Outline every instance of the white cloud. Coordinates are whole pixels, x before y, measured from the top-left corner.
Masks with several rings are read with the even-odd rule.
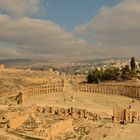
[[[140,32],[140,0],[124,0],[120,2],[120,3],[113,7],[105,7],[100,10],[96,17],[91,20],[91,21],[84,25],[82,25],[76,28],[76,31],[85,36],[89,36],[90,39],[92,39],[96,40],[98,46],[104,50],[108,49],[108,53],[110,56],[110,52],[112,53],[112,55],[118,56],[123,55],[123,54],[127,56],[134,55],[139,55],[140,47],[140,38],[139,40]],[[110,50],[111,48],[112,52],[110,51]]]
[[[96,17],[86,24],[79,26],[75,30],[85,37],[85,40],[79,38],[72,33],[66,31],[58,25],[51,21],[47,20],[42,20],[29,18],[30,16],[38,14],[40,12],[41,0],[0,0],[0,13],[8,15],[0,15],[0,58],[11,57],[24,57],[39,58],[63,60],[73,60],[93,58],[107,57],[118,56],[124,56],[139,55],[140,47],[140,43],[139,39],[140,33],[140,17],[139,19],[140,11],[140,0],[122,0],[120,3],[113,7],[103,7],[97,15]],[[84,41],[88,38],[89,41],[94,40],[96,41],[96,47]],[[6,42],[6,45],[1,42]]]
[[[0,42],[5,42],[9,44],[9,48],[10,48],[10,44],[12,44],[12,48],[15,53],[14,54],[21,57],[33,57],[38,58],[59,59],[76,59],[86,57],[88,57],[88,54],[91,53],[90,47],[84,40],[77,38],[71,33],[67,32],[62,28],[56,24],[50,21],[27,18],[14,19],[8,16],[2,16],[1,14],[0,19]]]
[[[39,14],[40,10],[41,10],[40,5],[41,7],[41,0],[0,0],[0,12],[3,14],[5,14],[16,17],[26,16],[30,16],[34,15]]]
[[[63,60],[73,60],[82,59],[90,57],[93,57],[92,53],[94,49],[95,53],[100,51],[98,49],[88,44],[85,40],[77,38],[73,33],[67,32],[62,28],[58,25],[51,21],[47,20],[43,20],[35,19],[31,18],[31,16],[38,14],[41,12],[42,8],[41,8],[43,0],[0,0],[0,14],[1,12],[0,19],[0,58],[9,58],[24,57],[39,58]]]

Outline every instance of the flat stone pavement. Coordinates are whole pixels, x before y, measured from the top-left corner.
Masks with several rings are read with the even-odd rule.
[[[138,101],[128,97],[116,95],[91,93],[77,93],[75,89],[71,83],[67,82],[65,86],[64,93],[52,93],[34,96],[33,96],[29,98],[25,101],[25,105],[30,105],[34,104],[42,106],[55,106],[67,108],[68,107],[74,107],[78,108],[83,109],[97,113],[104,113],[110,115],[112,115],[113,109],[113,107],[120,106],[127,108],[130,104],[133,110],[139,111],[140,105],[140,101]],[[134,100],[134,103],[131,101]],[[73,97],[73,101],[72,99]]]

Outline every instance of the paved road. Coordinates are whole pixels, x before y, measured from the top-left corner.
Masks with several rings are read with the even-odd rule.
[[[75,99],[76,89],[75,88],[71,83],[69,79],[64,79],[64,92],[63,93],[64,97],[64,101],[74,101]]]

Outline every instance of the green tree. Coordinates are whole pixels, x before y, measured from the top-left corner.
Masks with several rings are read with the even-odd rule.
[[[130,62],[131,70],[132,71],[136,71],[136,64],[135,59],[136,58],[132,57]]]
[[[130,62],[131,70],[131,78],[136,78],[138,74],[137,67],[135,60],[135,59],[136,58],[132,57]]]
[[[87,82],[89,83],[93,83],[97,84],[102,81],[102,70],[94,69],[93,71],[89,72],[89,73],[87,77]]]
[[[113,68],[115,67],[111,68],[107,68],[104,72],[103,74],[103,78],[104,82],[106,80],[117,80],[120,75],[120,71],[119,68]]]
[[[87,81],[88,83],[92,83],[94,80],[93,73],[91,72],[89,72],[87,77]]]
[[[103,69],[97,70],[99,69],[94,69],[91,73],[90,71],[87,77],[87,82],[89,83],[93,83],[97,84],[103,81],[110,80],[117,80],[117,79],[120,75],[120,70],[117,68],[108,68],[104,71]]]
[[[121,74],[121,78],[124,80],[130,80],[131,78],[131,70],[127,64],[123,69],[122,67]]]
[[[138,69],[140,69],[140,63],[138,63]]]

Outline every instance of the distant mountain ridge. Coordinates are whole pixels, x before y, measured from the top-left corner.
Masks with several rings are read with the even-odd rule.
[[[39,59],[41,60],[26,58],[19,58],[15,59],[0,59],[0,64],[4,64],[4,65],[12,67],[17,66],[40,66],[55,64],[55,62],[52,62],[47,60],[43,60]],[[95,59],[83,60],[71,62],[69,62],[69,64],[73,63],[78,64],[78,63],[83,64],[90,64],[101,63],[106,61],[115,60],[113,61],[120,60],[128,60],[131,58],[103,58],[105,59],[101,58],[103,59]]]
[[[2,59],[1,61],[0,59],[0,64],[2,64],[10,66],[19,65],[19,64],[22,65],[26,63],[28,63],[32,61],[31,59]]]
[[[2,59],[0,60],[0,64],[3,64],[7,66],[24,66],[33,65],[39,63],[47,63],[47,61],[41,60],[28,59],[27,57],[27,59],[25,58],[26,59],[22,58],[24,59],[20,58],[18,59]]]
[[[82,62],[85,63],[99,63],[103,61],[107,61],[114,60],[114,61],[119,60],[127,60],[125,59],[129,60],[131,58],[115,58],[111,57],[113,58],[105,58],[97,59],[93,59],[78,61],[82,63]]]

